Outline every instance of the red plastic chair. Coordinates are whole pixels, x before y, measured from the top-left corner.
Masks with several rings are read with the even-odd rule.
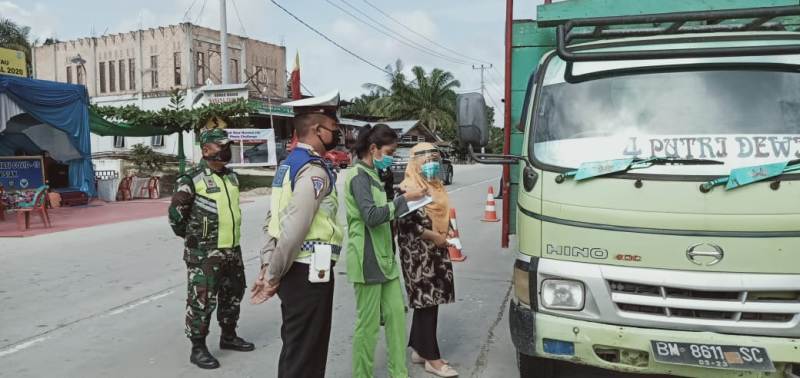
[[[18,227],[22,232],[30,228],[30,213],[38,213],[46,228],[50,228],[51,224],[47,208],[47,193],[48,186],[44,185],[37,189],[31,202],[20,202],[14,210],[17,215],[17,223]]]
[[[160,198],[160,193],[159,188],[160,178],[156,176],[152,176],[148,182],[147,188],[149,197],[151,199],[156,199]]]
[[[122,201],[130,200],[132,197],[131,188],[133,176],[128,176],[123,178],[118,189],[117,198]]]
[[[4,189],[1,185],[0,188],[0,221],[4,221],[5,220],[5,216],[6,208],[4,200],[2,198],[5,192],[4,193]]]

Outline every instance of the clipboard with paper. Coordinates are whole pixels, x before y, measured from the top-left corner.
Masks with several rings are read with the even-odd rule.
[[[430,196],[426,196],[420,200],[412,201],[408,201],[407,205],[409,209],[408,211],[400,215],[400,217],[404,217],[425,206],[433,202],[433,198]]]

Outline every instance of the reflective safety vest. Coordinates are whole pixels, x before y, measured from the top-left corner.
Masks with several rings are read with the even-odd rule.
[[[328,244],[332,246],[332,261],[338,260],[343,238],[343,230],[336,220],[336,216],[338,209],[338,196],[335,188],[336,176],[327,166],[320,156],[313,155],[308,149],[297,146],[278,168],[273,180],[271,200],[272,215],[268,225],[268,232],[273,238],[280,239],[282,225],[281,221],[293,197],[293,191],[297,174],[307,164],[318,164],[324,168],[328,174],[330,187],[313,219],[310,229],[305,237],[296,261],[310,263],[315,244]]]
[[[231,172],[222,176],[215,174],[206,168],[198,171],[192,178],[194,184],[195,196],[192,208],[192,221],[195,225],[189,228],[198,229],[198,247],[202,249],[227,248],[233,248],[239,246],[240,241],[241,213],[239,201],[239,184],[236,174]]]

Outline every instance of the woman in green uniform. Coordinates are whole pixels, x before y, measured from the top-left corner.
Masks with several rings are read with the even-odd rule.
[[[393,242],[390,221],[408,211],[407,201],[419,200],[427,194],[423,189],[410,190],[389,203],[377,171],[392,166],[392,156],[397,146],[397,134],[385,124],[379,124],[374,127],[362,129],[353,148],[354,154],[360,159],[347,174],[345,186],[348,229],[347,258],[347,273],[349,281],[354,285],[356,300],[356,320],[353,341],[353,376],[357,378],[373,378],[374,349],[376,345],[382,316],[384,321],[388,353],[388,371],[392,378],[408,378],[406,362],[406,333],[405,313],[399,267],[393,252]]]

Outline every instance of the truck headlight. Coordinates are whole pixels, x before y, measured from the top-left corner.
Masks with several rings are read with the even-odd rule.
[[[585,296],[585,289],[583,283],[578,281],[558,279],[547,279],[542,282],[541,295],[542,305],[546,308],[556,310],[564,310],[579,311],[584,308]]]

